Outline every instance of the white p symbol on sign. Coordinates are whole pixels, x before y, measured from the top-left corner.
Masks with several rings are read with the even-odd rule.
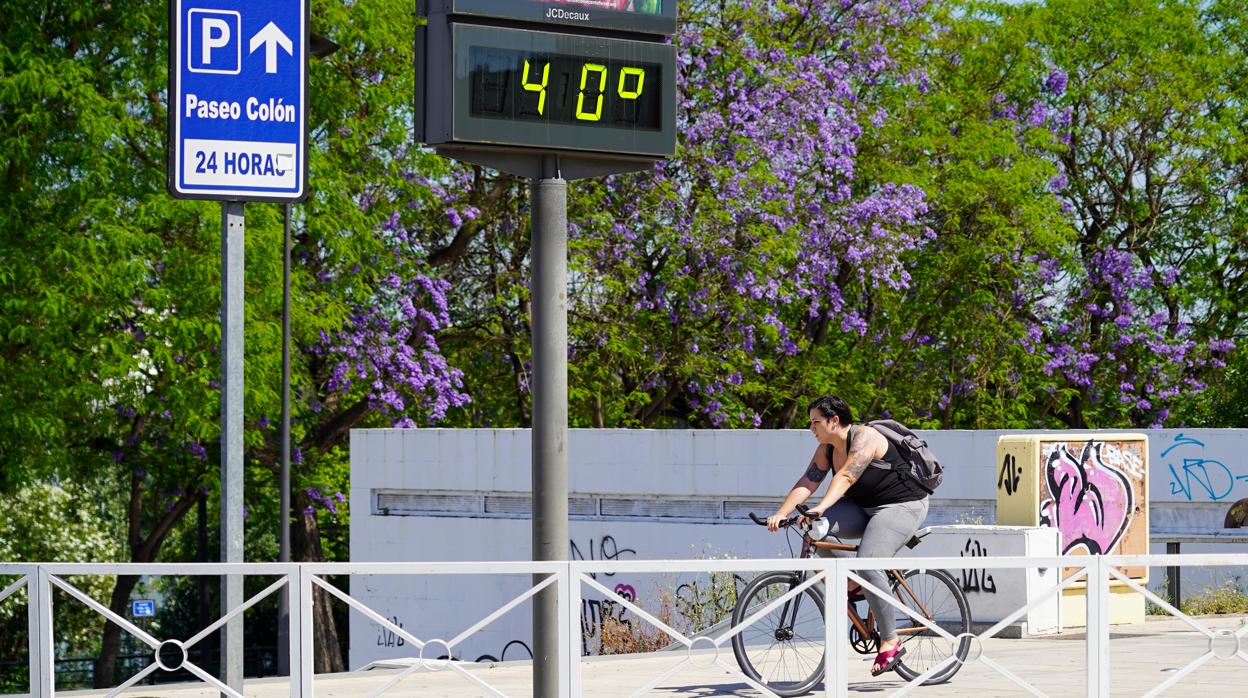
[[[241,14],[235,11],[194,8],[187,11],[187,22],[185,35],[187,44],[186,69],[194,73],[236,74],[241,73]]]
[[[203,65],[210,65],[212,61],[212,49],[224,47],[229,44],[231,34],[229,24],[225,21],[218,18],[207,17],[202,20],[201,58]]]

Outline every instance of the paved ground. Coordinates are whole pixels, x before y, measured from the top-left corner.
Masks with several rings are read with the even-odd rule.
[[[1141,625],[1115,627],[1111,633],[1110,654],[1111,696],[1142,696],[1209,649],[1207,640],[1180,621],[1162,617]],[[1049,696],[1086,696],[1086,642],[1082,632],[1046,638],[1014,640],[989,640],[983,653]],[[584,659],[582,666],[583,695],[598,697],[628,697],[682,660],[682,653]],[[1248,661],[1237,657],[1229,660],[1211,659],[1163,695],[1223,698],[1248,695]],[[718,667],[686,667],[648,695],[671,697],[756,696],[760,694]],[[968,663],[948,685],[923,688],[915,694],[925,698],[941,696],[1020,696],[1028,693],[982,662]],[[457,698],[490,694],[455,671],[421,671],[403,678],[385,695]],[[315,683],[316,696],[351,698],[368,695],[396,677],[400,670],[377,669],[366,672],[317,676]],[[473,675],[508,696],[531,696],[532,666],[527,662],[510,662],[493,665],[460,664]],[[875,680],[868,675],[869,658],[853,655],[849,693],[889,695],[904,684],[891,673]],[[216,698],[217,692],[202,685],[138,686],[123,694],[130,697],[187,698]],[[288,684],[284,678],[247,681],[244,693],[250,698],[277,698],[288,694]],[[1248,618],[1223,616],[1201,619],[1211,629],[1233,630],[1248,625]],[[104,695],[101,691],[76,691],[57,694],[84,698]],[[1215,648],[1221,655],[1233,652],[1232,644]],[[723,660],[733,664],[731,650],[724,651]],[[697,656],[698,663],[710,664],[708,655]],[[1248,637],[1241,648],[1248,655]]]

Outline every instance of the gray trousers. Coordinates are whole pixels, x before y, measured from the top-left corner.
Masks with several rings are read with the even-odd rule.
[[[835,536],[844,539],[860,539],[858,557],[885,558],[893,557],[921,526],[928,512],[929,497],[920,500],[865,508],[843,497],[824,514],[831,525],[829,537]],[[868,592],[866,598],[875,618],[882,642],[896,638],[896,610],[876,595]],[[858,574],[872,585],[885,590],[889,589],[889,579],[883,570],[863,570]],[[818,550],[819,555],[826,557],[849,556],[847,552]],[[828,608],[833,611],[838,606],[829,602]]]

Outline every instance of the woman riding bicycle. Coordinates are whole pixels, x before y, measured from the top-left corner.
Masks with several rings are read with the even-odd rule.
[[[811,462],[776,512],[767,519],[768,531],[776,531],[794,510],[816,492],[830,470],[834,473],[827,492],[817,506],[810,508],[811,514],[825,516],[831,525],[829,534],[844,539],[860,539],[859,557],[884,558],[893,557],[921,526],[928,511],[929,493],[908,474],[908,468],[895,448],[875,429],[866,425],[854,425],[850,407],[841,397],[823,395],[809,405],[810,429],[819,443]],[[879,651],[871,668],[873,677],[892,670],[906,649],[898,644],[895,615],[886,602],[874,594],[868,592],[865,596],[875,617],[880,637]],[[859,574],[869,583],[880,589],[888,589],[887,578],[883,570],[862,570]],[[851,598],[863,592],[851,582]]]

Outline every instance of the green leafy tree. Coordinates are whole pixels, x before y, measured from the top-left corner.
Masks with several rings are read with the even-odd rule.
[[[8,3],[0,33],[0,281],[0,366],[11,378],[0,391],[2,476],[7,489],[51,478],[80,482],[106,471],[119,481],[125,545],[118,558],[138,562],[160,560],[164,544],[205,490],[213,498],[218,485],[220,217],[216,203],[174,201],[165,190],[167,7],[148,3]],[[445,326],[445,283],[432,279],[421,233],[432,219],[444,223],[431,182],[442,176],[443,163],[411,146],[412,38],[415,18],[387,1],[317,3],[312,14],[343,50],[310,68],[311,200],[296,208],[294,302],[295,559],[324,559],[327,553],[318,528],[321,469],[339,467],[351,427],[435,419],[466,398],[457,387],[460,377],[441,357],[433,335]],[[246,447],[254,478],[276,478],[281,296],[281,208],[254,204],[246,206]],[[317,598],[318,669],[343,668],[336,631],[326,597]],[[108,623],[96,667],[97,685],[112,685],[121,632]],[[107,602],[116,612],[124,609],[137,579],[120,576]],[[277,518],[247,525],[277,528]]]
[[[40,562],[52,560],[66,562],[91,562],[116,557],[121,551],[120,541],[106,506],[110,486],[101,482],[92,487],[76,487],[71,490],[48,484],[34,484],[22,488],[6,499],[5,516],[0,517],[0,560],[8,562]],[[102,616],[56,589],[56,650],[60,657],[92,656],[99,650]],[[26,591],[22,591],[0,603],[0,657],[7,661],[18,661],[28,656],[27,635]],[[67,581],[96,600],[106,599],[111,590],[111,580],[97,576],[70,577]],[[0,687],[9,692],[26,691],[26,671],[10,676],[0,676]],[[2,579],[0,586],[8,586],[14,579]]]

